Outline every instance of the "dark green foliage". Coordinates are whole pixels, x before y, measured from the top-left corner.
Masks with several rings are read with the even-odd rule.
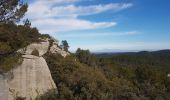
[[[167,75],[167,73],[170,73],[170,53],[168,50],[155,52],[147,52],[145,51],[137,53],[119,54],[114,54],[114,56],[106,55],[100,55],[100,58],[96,58],[95,54],[91,54],[89,50],[84,50],[78,49],[75,55],[71,55],[64,58],[57,54],[51,54],[49,51],[44,57],[46,60],[57,88],[58,93],[56,93],[56,90],[52,90],[37,98],[41,100],[169,100],[170,96],[170,79]],[[36,28],[30,28],[31,24],[29,20],[26,20],[24,26],[20,25],[15,25],[14,23],[20,20],[24,15],[27,10],[27,4],[20,3],[20,0],[1,0],[0,3],[0,73],[6,72],[10,70],[15,67],[18,63],[22,61],[20,54],[16,53],[16,49],[17,50],[24,47],[33,42],[40,42],[39,38],[52,38],[48,35],[40,35]],[[62,41],[62,46],[65,51],[68,51],[69,46],[66,40]],[[34,55],[39,56],[38,50],[35,50],[31,53]],[[27,99],[22,97],[17,97],[16,100],[22,100]],[[53,40],[50,40],[50,46],[52,46]]]
[[[3,73],[8,71],[15,67],[17,65],[21,63],[22,62],[21,55],[19,54],[17,54],[13,53],[15,54],[4,55],[6,56],[2,55],[4,56],[0,55],[0,73]]]
[[[65,40],[63,40],[61,44],[61,47],[66,51],[68,51],[69,46],[67,41]]]
[[[167,74],[168,70],[163,70],[170,65],[168,61],[168,55],[156,54],[145,52],[139,52],[141,53],[133,54],[123,54],[115,55],[111,57],[103,58],[102,59],[100,55],[99,62],[99,66],[104,70],[105,70],[106,66],[111,66],[111,68],[109,68],[112,72],[112,74],[115,78],[116,75],[118,78],[122,78],[126,80],[128,80],[133,83],[134,86],[133,87],[138,89],[138,95],[140,95],[144,97],[145,99],[154,100],[168,100],[167,97],[168,96],[170,92],[168,91],[169,89],[169,84],[167,84],[169,81],[168,77],[167,79]],[[109,73],[109,77],[111,72],[109,71],[104,71],[104,74],[107,76]],[[112,70],[113,68],[114,70],[114,71]]]
[[[100,58],[104,58],[112,60],[112,61],[110,62],[119,64],[119,66],[129,66],[133,67],[142,66],[146,66],[155,67],[159,69],[160,70],[161,70],[165,71],[170,72],[170,66],[169,68],[170,62],[169,63],[170,57],[170,50],[163,50],[159,51],[149,52],[144,51],[136,53],[126,53],[108,54],[110,53],[106,54],[98,54],[96,55]]]
[[[38,56],[39,56],[39,51],[36,49],[34,49],[31,54],[31,55]]]
[[[26,27],[30,27],[31,26],[31,22],[27,19],[25,20],[24,21],[24,26]]]
[[[6,23],[14,23],[19,21],[24,15],[27,10],[28,6],[29,5],[25,4],[20,0],[0,0],[0,24],[4,23],[8,24]]]
[[[55,90],[49,90],[49,91],[45,93],[45,94],[41,96],[36,98],[36,100],[57,100],[59,99],[55,97],[57,97],[57,91]]]
[[[30,25],[31,25],[29,21],[27,20],[26,19],[25,26],[20,25],[16,25],[15,22],[18,22],[24,15],[27,10],[28,5],[23,3],[21,0],[0,0],[0,71],[2,72],[6,72],[12,69],[12,68],[17,65],[20,58],[20,55],[16,53],[17,50],[24,47],[33,42],[37,42],[40,35],[37,29],[35,28],[31,28]]]
[[[13,52],[23,47],[24,47],[33,42],[38,42],[39,39],[38,39],[40,35],[37,29],[36,28],[32,28],[19,25],[11,24],[1,24],[0,27],[0,42],[2,45],[0,48],[2,52],[0,52],[0,54],[4,54],[6,53]]]
[[[11,51],[11,47],[7,44],[9,43],[4,42],[0,42],[0,54],[4,54]]]
[[[75,60],[76,58],[72,55],[65,58],[59,55],[55,55],[49,53],[45,55],[45,58],[47,62],[51,72],[53,78],[57,86],[58,90],[58,94],[56,95],[55,95],[55,99],[64,100],[109,100],[118,99],[122,100],[128,98],[132,100],[135,100],[137,94],[137,89],[133,88],[133,84],[129,81],[124,79],[116,78],[117,77],[110,79],[112,80],[107,79],[103,73],[103,71],[98,68],[89,67],[85,64],[82,64]],[[45,100],[49,100],[51,96],[51,99],[54,97],[54,94],[48,93],[44,95],[52,95],[47,99]]]
[[[47,38],[51,39],[51,36],[48,34],[41,34],[41,36],[39,37],[43,38]]]
[[[28,45],[33,42],[37,42],[41,41],[39,39],[40,35],[37,29],[36,28],[32,28],[19,25],[11,24],[0,24],[0,70],[3,72],[9,71],[11,69],[18,63],[20,57],[16,52],[17,50],[22,48]]]
[[[157,66],[153,60],[149,59],[153,59],[150,54],[142,54],[133,58],[134,55],[128,55],[124,56],[124,55],[110,57],[104,58],[98,58],[94,57],[93,63],[95,63],[97,67],[90,67],[89,61],[91,55],[90,51],[78,49],[75,55],[68,56],[64,58],[59,55],[54,55],[49,53],[45,55],[47,62],[52,74],[52,76],[58,88],[59,93],[54,95],[55,94],[50,92],[44,95],[49,98],[45,99],[46,100],[51,100],[55,99],[64,100],[121,100],[169,100],[170,90],[170,80],[167,76],[166,71],[160,70]]]
[[[79,48],[78,48],[75,54],[78,59],[80,62],[81,63],[86,64],[93,67],[96,67],[96,58],[94,54],[91,54],[89,50],[82,50]]]

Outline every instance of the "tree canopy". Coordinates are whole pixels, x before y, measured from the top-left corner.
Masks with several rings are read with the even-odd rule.
[[[61,44],[61,47],[66,51],[68,51],[69,45],[67,41],[65,40],[63,40]]]
[[[146,57],[150,57],[150,54],[139,54],[136,58],[134,54],[128,55],[122,55],[124,54],[108,57],[96,57],[92,59],[91,57],[96,55],[91,54],[89,50],[83,50],[79,48],[76,53],[66,57],[66,58],[61,57],[61,55],[48,53],[44,56],[46,60],[57,88],[59,94],[57,94],[52,90],[41,96],[41,100],[68,100],[66,99],[73,100],[169,100],[170,96],[170,78],[167,77],[166,71],[158,69],[159,62],[167,62],[163,59],[165,58],[169,60],[166,56],[162,56],[160,55],[163,61],[160,60],[156,57],[150,59]],[[143,58],[148,59],[147,63]],[[94,66],[92,62],[96,64],[95,67],[91,67]],[[161,67],[165,67],[165,65],[161,64]],[[150,63],[153,59],[154,63]]]
[[[14,23],[20,21],[20,19],[24,16],[27,11],[28,5],[23,3],[21,0],[0,0],[0,23],[7,23],[5,24],[10,23]]]

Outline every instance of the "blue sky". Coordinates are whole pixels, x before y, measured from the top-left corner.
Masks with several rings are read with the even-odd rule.
[[[70,50],[74,52],[77,48],[90,49],[91,51],[106,50],[149,50],[170,49],[170,4],[170,0],[26,0],[29,4],[29,8],[25,18],[29,18],[32,22],[32,26],[37,27],[41,33],[49,34],[61,41],[62,40],[67,40],[70,46]]]

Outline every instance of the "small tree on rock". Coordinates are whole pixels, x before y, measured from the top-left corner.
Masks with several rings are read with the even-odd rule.
[[[66,51],[68,51],[69,46],[67,41],[65,40],[63,40],[61,44],[61,47]]]
[[[31,25],[31,23],[29,19],[25,19],[27,20],[24,20],[24,26],[26,27],[30,27]]]

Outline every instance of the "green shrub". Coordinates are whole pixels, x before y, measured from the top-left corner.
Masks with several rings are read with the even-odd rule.
[[[57,94],[56,90],[49,90],[49,91],[39,97],[36,98],[36,100],[59,100],[57,98]]]
[[[11,51],[11,47],[6,43],[4,42],[0,42],[0,54],[4,54]]]
[[[127,98],[130,100],[136,100],[133,98],[137,97],[135,93],[137,93],[131,82],[128,81],[124,79],[117,79],[117,78],[110,80],[106,78],[102,71],[98,68],[89,67],[85,64],[81,64],[80,62],[74,60],[77,59],[73,56],[67,56],[66,58],[60,57],[62,56],[55,54],[57,55],[51,54],[50,53],[45,55],[45,57],[53,78],[56,84],[58,91],[58,95],[51,94],[50,92],[46,94],[44,94],[45,97],[49,97],[54,98],[60,100],[108,100],[116,100],[116,99],[117,98],[121,98],[117,100],[125,100],[122,98]],[[42,99],[45,100],[51,100],[48,98],[46,99]],[[50,94],[51,96],[48,95]]]
[[[1,57],[0,55],[0,71],[1,73],[10,71],[11,69],[18,65],[22,62],[21,55],[19,54],[9,54],[11,55]]]
[[[4,46],[4,43],[8,45],[9,47],[10,45],[11,51],[15,51],[28,45],[33,42],[37,42],[38,41],[40,36],[41,36],[36,28],[24,27],[26,26],[11,24],[0,24],[0,42],[3,43]]]
[[[31,55],[38,56],[39,56],[39,51],[36,49],[34,49],[31,54]]]
[[[64,59],[62,56],[48,53],[44,56],[46,60],[50,70],[55,83],[56,83],[58,91],[58,95],[55,95],[51,92],[44,95],[50,94],[52,96],[47,96],[54,98],[60,100],[68,100],[66,99],[73,100],[168,100],[170,92],[170,80],[166,79],[167,77],[166,73],[162,70],[160,70],[156,66],[149,63],[145,61],[145,55],[140,57],[135,57],[135,58],[127,56],[114,56],[114,58],[105,58],[94,60],[97,61],[97,67],[89,67],[90,65],[87,61],[93,61],[90,57],[91,54],[87,51],[83,53],[80,49],[75,55],[68,56]],[[139,63],[136,61],[138,60],[142,61]],[[88,60],[83,58],[90,58]],[[150,61],[155,63],[156,61]],[[50,100],[49,98],[44,100]],[[78,58],[78,60],[74,59]]]
[[[18,57],[18,55],[16,53],[17,50],[23,48],[28,45],[34,42],[39,42],[39,37],[41,36],[36,28],[26,27],[22,25],[10,24],[0,24],[0,70],[1,72],[5,72],[11,70],[17,63],[20,57]]]

